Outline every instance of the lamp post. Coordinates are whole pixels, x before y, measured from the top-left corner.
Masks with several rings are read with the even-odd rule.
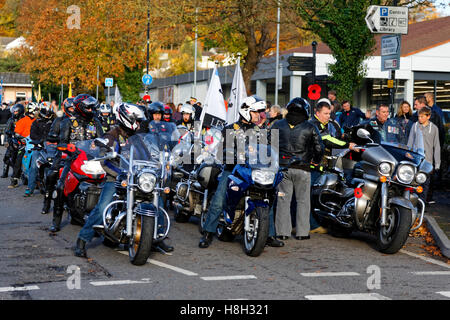
[[[275,70],[276,68],[275,81],[275,105],[278,105],[278,99],[279,79],[279,50],[280,30],[280,6],[278,2],[277,15],[277,31],[276,50],[276,63]]]

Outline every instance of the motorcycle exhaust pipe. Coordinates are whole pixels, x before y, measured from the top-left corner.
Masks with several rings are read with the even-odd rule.
[[[337,224],[347,228],[351,228],[351,224],[349,224],[339,220],[336,216],[331,213],[317,209],[314,209],[314,212],[323,218],[328,219],[332,221]]]

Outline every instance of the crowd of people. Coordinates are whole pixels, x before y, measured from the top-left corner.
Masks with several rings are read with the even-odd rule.
[[[246,130],[260,129],[279,130],[279,150],[280,166],[287,168],[283,173],[283,179],[277,188],[278,195],[270,213],[270,230],[267,245],[280,248],[292,235],[299,240],[310,239],[310,233],[327,233],[326,229],[311,214],[310,188],[321,174],[320,168],[325,156],[346,148],[358,152],[346,132],[347,128],[362,126],[370,131],[375,142],[386,141],[396,141],[425,154],[426,160],[432,164],[436,173],[427,180],[421,197],[428,203],[432,203],[433,181],[439,176],[441,148],[444,141],[445,133],[442,121],[442,111],[434,102],[432,93],[416,97],[413,104],[415,111],[409,102],[403,101],[399,106],[395,117],[389,117],[390,112],[388,104],[379,104],[373,114],[370,110],[364,113],[347,101],[339,102],[334,91],[330,91],[327,98],[320,99],[312,106],[307,100],[300,97],[293,99],[284,107],[273,105],[255,96],[248,97],[239,108],[239,120],[226,126],[223,130]],[[7,178],[12,168],[11,182],[8,188],[16,188],[19,184],[23,153],[22,149],[8,147],[28,137],[35,143],[47,141],[54,143],[69,143],[102,137],[107,139],[108,145],[118,150],[131,135],[152,131],[152,122],[170,122],[194,131],[194,121],[199,120],[202,112],[202,104],[193,97],[184,103],[177,104],[147,101],[142,100],[135,103],[100,103],[90,95],[81,94],[76,97],[65,99],[61,110],[47,102],[36,103],[25,101],[10,105],[3,105],[0,111],[0,121],[2,138],[1,143],[7,147],[1,178]],[[96,235],[93,226],[100,223],[101,213],[111,200],[115,190],[114,181],[118,171],[105,168],[108,176],[98,203],[77,237],[75,255],[86,258],[86,244]],[[199,243],[200,249],[211,246],[221,212],[226,204],[225,190],[232,168],[227,163],[224,167],[208,209],[204,232]],[[24,196],[33,196],[36,186],[36,163],[37,151],[33,151],[28,183]],[[64,208],[60,202],[55,201],[50,232],[59,232]],[[302,159],[310,168],[290,164],[293,157]],[[175,249],[162,241],[159,245],[162,250],[169,252]],[[50,202],[45,198],[42,213],[47,214],[50,210]]]

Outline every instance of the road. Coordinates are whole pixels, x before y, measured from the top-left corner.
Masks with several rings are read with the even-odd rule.
[[[227,244],[216,239],[208,249],[197,248],[200,237],[195,217],[188,223],[181,224],[173,221],[168,242],[175,246],[174,254],[153,253],[145,266],[130,265],[126,251],[116,250],[104,246],[100,238],[96,238],[87,246],[89,260],[73,256],[73,249],[80,227],[69,224],[65,213],[61,232],[54,235],[48,231],[52,215],[41,215],[42,196],[36,193],[32,198],[23,198],[25,187],[21,186],[15,189],[8,189],[9,179],[0,179],[0,281],[0,300],[94,300],[229,300],[233,299],[266,300],[364,299],[383,300],[450,300],[450,264],[443,258],[430,256],[422,247],[424,239],[410,237],[406,245],[399,253],[392,255],[381,254],[374,249],[373,239],[357,233],[346,239],[323,235],[312,234],[310,240],[299,241],[292,238],[281,248],[266,247],[261,257],[252,258],[245,255],[239,240]],[[4,148],[0,146],[0,155],[3,159]]]

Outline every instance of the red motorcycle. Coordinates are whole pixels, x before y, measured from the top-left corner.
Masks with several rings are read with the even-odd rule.
[[[94,160],[100,156],[101,151],[99,147],[95,145],[94,140],[79,141],[75,144],[59,145],[57,149],[67,154],[64,166],[60,170],[58,183],[53,197],[55,198],[55,206],[65,207],[71,218],[71,224],[84,225],[85,220],[98,201],[106,178],[106,173],[102,167],[100,161]]]

